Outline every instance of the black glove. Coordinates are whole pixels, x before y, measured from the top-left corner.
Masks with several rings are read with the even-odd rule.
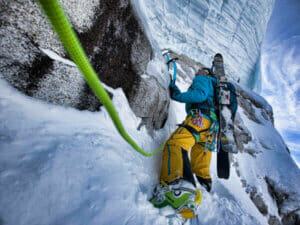
[[[171,96],[172,97],[175,92],[177,92],[176,88],[173,86],[169,86],[170,97]]]

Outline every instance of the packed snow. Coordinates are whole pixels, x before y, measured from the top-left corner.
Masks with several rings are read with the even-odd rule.
[[[2,78],[0,84],[1,135],[0,170],[0,217],[4,224],[148,224],[167,224],[171,221],[165,216],[173,212],[170,208],[158,210],[147,201],[151,196],[152,189],[159,179],[161,159],[161,153],[154,157],[149,158],[142,156],[133,150],[119,135],[113,125],[105,109],[100,112],[95,113],[77,110],[49,104],[25,96],[9,86]],[[216,174],[215,153],[211,165],[211,173],[214,181],[212,193],[208,193],[198,185],[202,192],[203,199],[198,212],[201,224],[267,224],[267,218],[261,215],[246,192],[236,171],[232,168],[230,180],[218,180]],[[184,105],[173,101],[170,106],[169,117],[165,128],[155,133],[154,138],[150,137],[144,127],[137,131],[140,119],[135,117],[130,108],[122,89],[109,89],[114,95],[113,101],[128,133],[146,152],[154,152],[160,145],[185,117]],[[262,161],[258,171],[255,167],[255,163],[249,165],[249,161],[253,160],[250,155],[238,153],[237,158],[240,164],[240,172],[247,180],[255,182],[263,176],[259,171],[265,171],[271,174],[274,161],[288,160],[288,154],[282,153],[279,158],[273,151],[268,151],[257,158]],[[282,140],[277,141],[271,140],[274,129],[267,126],[261,126],[262,132],[257,134],[257,138],[271,138],[265,145],[282,145]],[[186,90],[190,84],[179,78],[177,83],[182,90]],[[253,132],[259,125],[249,121],[249,129]],[[280,175],[280,179],[285,171],[273,170]],[[264,158],[264,154],[268,154],[268,164]],[[271,210],[276,216],[275,207]],[[288,166],[286,170],[293,171]],[[263,192],[268,192],[264,186]]]
[[[1,133],[0,182],[1,186],[0,197],[0,216],[4,224],[167,224],[166,214],[171,213],[170,209],[158,211],[146,200],[150,198],[152,188],[158,181],[161,159],[161,153],[152,158],[147,158],[138,154],[120,137],[104,109],[98,113],[93,113],[44,103],[25,96],[9,86],[2,78],[0,86]],[[199,210],[199,215],[204,224],[223,224],[224,220],[231,223],[225,224],[240,224],[241,215],[245,224],[258,224],[264,221],[243,190],[239,190],[243,195],[237,195],[234,190],[241,185],[235,174],[231,181],[217,181],[213,164],[214,189],[210,195],[203,190],[203,202]],[[184,109],[183,105],[173,102],[170,108],[170,117],[166,128],[156,133],[153,140],[144,128],[137,130],[140,120],[134,116],[121,89],[116,89],[114,93],[114,103],[128,132],[146,152],[152,152],[165,140],[175,124],[184,118]],[[241,197],[249,204],[240,205]],[[258,213],[254,217],[250,211]],[[214,212],[221,216],[215,216],[210,212]],[[234,186],[228,190],[225,186]],[[181,84],[182,89],[187,84]],[[175,115],[174,111],[180,112]]]

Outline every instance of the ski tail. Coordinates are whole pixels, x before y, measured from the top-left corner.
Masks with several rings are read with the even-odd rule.
[[[219,144],[219,148],[217,154],[217,174],[219,178],[225,179],[229,179],[230,173],[230,168],[229,153],[224,151],[222,148],[222,144],[220,140]]]

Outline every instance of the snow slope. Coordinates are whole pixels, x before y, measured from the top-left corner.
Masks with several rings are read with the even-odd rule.
[[[0,102],[1,132],[0,182],[1,186],[0,197],[0,215],[4,224],[161,224],[167,224],[166,218],[146,200],[150,197],[151,188],[158,180],[161,155],[151,158],[146,158],[138,154],[125,143],[117,133],[105,111],[99,113],[81,112],[73,109],[50,105],[26,97],[9,87],[7,83],[1,80],[1,98]],[[156,142],[148,136],[146,130],[136,131],[139,121],[132,113],[123,92],[119,89],[114,91],[114,103],[119,111],[126,128],[132,137],[148,152],[153,151],[166,137],[166,129],[157,135]],[[204,201],[212,203],[203,212],[215,210],[231,217],[236,214],[236,221],[239,215],[234,210],[229,211],[221,204],[217,192],[211,196],[204,195]],[[221,197],[221,201],[235,209],[241,210],[235,199],[232,203],[225,197]],[[220,182],[216,187],[231,196]],[[219,218],[205,218],[209,223]]]
[[[106,112],[97,113],[85,112],[46,104],[21,95],[1,80],[1,97],[0,104],[1,116],[0,197],[0,217],[3,224],[136,224],[165,224],[165,217],[157,217],[157,211],[146,201],[147,197],[148,186],[156,181],[158,172],[156,164],[160,160],[159,156],[147,160],[135,152],[121,139],[114,128]],[[159,146],[148,137],[144,128],[141,132],[136,131],[139,120],[133,116],[123,93],[119,90],[113,91],[116,97],[114,102],[119,111],[123,111],[121,116],[130,134],[147,151]],[[145,211],[149,216],[144,217]]]
[[[152,158],[147,158],[136,153],[117,133],[105,110],[95,113],[46,104],[23,95],[18,92],[1,79],[0,84],[0,119],[1,123],[0,162],[0,217],[3,224],[13,225],[20,224],[139,224],[167,224],[168,220],[165,216],[173,211],[169,209],[157,210],[147,200],[151,195],[151,190],[158,180],[161,160],[161,153]],[[262,215],[251,201],[234,169],[229,180],[218,180],[216,176],[215,154],[211,166],[211,171],[214,182],[212,193],[207,193],[202,187],[203,201],[199,209],[199,217],[202,224],[267,224],[267,218]],[[184,105],[172,101],[170,108],[170,116],[164,129],[156,133],[154,140],[149,136],[144,127],[137,131],[140,120],[134,116],[121,89],[114,90],[110,89],[114,96],[113,102],[116,107],[127,130],[140,146],[148,152],[152,152],[164,141],[177,123],[184,119]],[[250,165],[250,172],[247,161],[253,159],[247,154],[238,154],[237,158],[241,164],[240,173],[248,178],[258,175],[256,169]],[[189,84],[180,79],[179,87],[184,90]],[[268,168],[267,173],[273,173],[269,166],[260,169]],[[274,155],[275,160],[281,160]],[[270,129],[266,127],[268,134]]]

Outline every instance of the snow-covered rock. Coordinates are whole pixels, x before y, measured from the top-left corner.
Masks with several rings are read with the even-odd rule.
[[[300,194],[299,190],[300,180],[300,171],[291,157],[287,147],[282,138],[274,126],[272,107],[267,103],[265,99],[253,92],[236,84],[238,96],[239,107],[235,130],[235,136],[238,147],[242,154],[233,155],[232,160],[237,173],[241,180],[246,191],[255,205],[262,214],[268,217],[268,224],[281,224],[285,225],[292,224],[298,224],[300,221]]]
[[[148,124],[149,130],[160,128],[166,119],[169,102],[166,78],[164,83],[161,79],[154,79],[166,71],[155,70],[147,71],[148,64],[153,63],[160,67],[164,66],[163,61],[152,62],[153,54],[152,47],[131,5],[129,0],[115,1],[105,0],[97,1],[93,0],[87,1],[61,1],[62,5],[66,12],[91,62],[101,81],[114,88],[122,87],[135,113],[144,118],[148,117],[152,122]],[[17,1],[1,1],[1,16],[0,39],[1,53],[0,72],[13,87],[30,96],[48,102],[72,107],[82,110],[98,111],[101,105],[87,85],[75,64],[67,59],[67,55],[36,1],[32,0],[19,0]],[[160,116],[149,113],[145,114],[144,111],[153,111],[153,105],[157,112],[161,112]],[[153,78],[150,83],[140,77],[145,74]],[[145,95],[150,97],[141,106],[137,104],[143,101]],[[150,87],[145,90],[145,86]]]

